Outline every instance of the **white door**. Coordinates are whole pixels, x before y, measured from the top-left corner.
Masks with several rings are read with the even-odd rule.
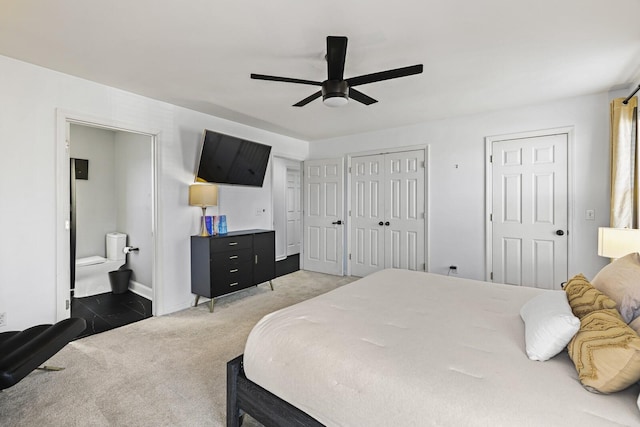
[[[286,235],[287,243],[286,252],[287,256],[301,253],[300,252],[302,229],[302,214],[301,191],[301,180],[300,169],[287,168],[286,173]]]
[[[387,267],[415,270],[425,270],[425,155],[423,150],[410,151],[376,155],[352,157],[351,181],[351,275],[363,276]]]
[[[351,167],[351,215],[350,219],[351,237],[351,275],[363,277],[385,267],[385,236],[386,228],[384,224],[385,220],[385,187],[386,183],[385,172],[385,156],[380,154],[352,158]]]
[[[390,153],[386,155],[386,178],[385,201],[386,206],[385,223],[385,248],[386,266],[396,268],[412,270],[425,270],[425,184],[425,159],[423,149],[409,152]]]
[[[492,274],[494,282],[550,289],[560,289],[561,282],[566,281],[568,273],[568,183],[567,172],[568,150],[568,133],[514,139],[494,140],[491,147],[492,161]]]
[[[335,159],[309,160],[304,162],[304,184],[305,188],[304,195],[304,268],[308,270],[337,275],[343,275],[343,183],[344,167],[342,158]]]

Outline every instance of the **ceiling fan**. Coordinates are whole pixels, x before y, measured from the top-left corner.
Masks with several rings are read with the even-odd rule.
[[[345,63],[347,44],[347,37],[339,36],[328,36],[326,57],[328,72],[328,79],[322,82],[258,74],[251,74],[251,79],[265,80],[321,86],[321,90],[300,101],[292,106],[301,107],[322,96],[324,105],[335,107],[347,104],[350,98],[366,105],[374,104],[378,101],[353,88],[355,86],[422,73],[423,69],[422,64],[373,73],[345,79],[343,75]]]

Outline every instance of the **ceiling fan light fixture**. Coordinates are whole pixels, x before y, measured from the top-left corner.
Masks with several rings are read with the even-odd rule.
[[[324,105],[331,107],[338,107],[346,105],[349,99],[348,94],[349,88],[347,82],[343,80],[340,81],[336,80],[328,80],[322,83],[322,96]]]
[[[323,97],[323,104],[329,107],[340,107],[346,105],[348,102],[348,97],[345,96],[340,94],[331,94]]]

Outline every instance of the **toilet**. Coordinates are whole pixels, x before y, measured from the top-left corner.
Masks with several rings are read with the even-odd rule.
[[[74,297],[79,298],[109,292],[111,291],[108,272],[118,270],[122,265],[126,263],[126,255],[124,249],[126,245],[127,235],[119,232],[106,233],[105,239],[106,247],[106,258],[99,256],[93,256],[76,259],[76,268],[74,292]]]

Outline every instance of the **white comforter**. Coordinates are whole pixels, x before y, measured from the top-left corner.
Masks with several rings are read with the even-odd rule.
[[[544,290],[510,286],[403,270],[384,270],[323,295],[268,315],[257,324],[249,336],[244,353],[244,368],[248,378],[329,426],[599,426],[640,425],[640,412],[636,404],[639,388],[634,387],[612,395],[597,395],[584,390],[577,379],[576,372],[565,351],[546,363],[528,360],[524,347],[524,327],[518,313],[523,303]]]

